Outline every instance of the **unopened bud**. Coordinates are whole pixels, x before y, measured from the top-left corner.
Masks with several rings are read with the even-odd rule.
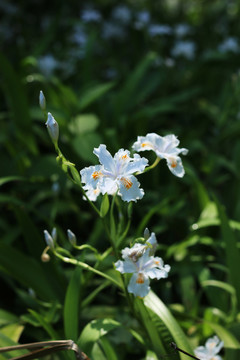
[[[43,262],[49,262],[50,261],[50,257],[47,253],[43,253],[41,256],[42,263]]]
[[[55,227],[54,227],[51,233],[51,236],[54,242],[55,243],[57,239],[57,231]]]
[[[47,230],[44,230],[44,235],[47,246],[49,246],[50,249],[53,249],[54,247],[54,241],[52,237]]]
[[[57,144],[59,135],[59,127],[57,122],[54,118],[50,112],[48,114],[48,118],[46,124],[49,134],[54,144]]]
[[[76,245],[77,240],[75,235],[69,228],[67,231],[67,235],[70,243],[74,246]]]
[[[44,112],[46,109],[46,102],[45,97],[41,89],[39,96],[39,103],[40,107]]]
[[[150,236],[150,232],[148,228],[145,228],[144,233],[144,239],[147,240]]]

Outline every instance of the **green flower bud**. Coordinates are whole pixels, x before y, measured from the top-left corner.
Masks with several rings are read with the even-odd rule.
[[[48,114],[48,118],[46,124],[49,134],[55,146],[56,145],[57,145],[59,134],[59,127],[57,122],[54,118],[50,112]]]
[[[76,238],[75,234],[69,229],[68,228],[67,233],[69,241],[72,245],[73,246],[75,246],[77,241]]]
[[[54,241],[52,237],[47,230],[44,230],[44,235],[47,246],[49,246],[50,249],[53,249],[54,247]]]
[[[41,89],[39,96],[39,103],[40,107],[44,112],[46,109],[46,100],[44,95]]]

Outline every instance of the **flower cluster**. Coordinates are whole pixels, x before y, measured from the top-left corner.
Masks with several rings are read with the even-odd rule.
[[[201,359],[202,360],[222,360],[222,357],[218,355],[217,355],[220,351],[222,348],[224,344],[217,336],[212,337],[214,338],[210,338],[206,341],[205,346],[201,346],[197,347],[194,351],[195,355]]]
[[[91,201],[95,201],[100,193],[112,195],[116,193],[125,201],[137,201],[143,197],[144,192],[136,178],[136,174],[143,173],[149,161],[135,153],[131,158],[129,150],[120,149],[113,157],[106,148],[106,145],[101,144],[98,148],[95,148],[93,152],[99,159],[100,165],[92,166],[85,168],[80,171],[82,183],[84,183],[84,189],[88,197]],[[133,149],[138,152],[148,150],[153,150],[159,159],[163,158],[167,160],[167,164],[171,172],[178,177],[183,177],[184,173],[184,169],[179,154],[187,155],[188,150],[184,148],[178,148],[179,141],[175,135],[169,135],[162,137],[154,133],[150,133],[145,136],[139,136],[137,140],[133,145]]]
[[[142,298],[146,296],[150,290],[150,285],[149,287],[150,280],[155,278],[159,280],[159,279],[168,277],[168,273],[170,270],[170,265],[164,265],[163,260],[159,257],[155,257],[153,256],[155,252],[157,244],[156,238],[153,232],[145,244],[137,243],[131,248],[126,247],[126,248],[122,250],[122,256],[123,260],[118,260],[115,264],[116,270],[123,274],[124,273],[133,273],[128,286],[128,291],[133,294]]]

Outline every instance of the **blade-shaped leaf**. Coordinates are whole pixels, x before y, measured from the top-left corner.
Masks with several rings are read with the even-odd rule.
[[[102,319],[94,320],[87,324],[83,330],[78,341],[78,344],[82,350],[88,354],[90,354],[92,350],[94,343],[98,341],[101,337],[105,335],[110,331],[116,328],[121,326],[122,325],[118,322],[110,318],[104,318],[106,319]]]
[[[150,308],[151,310],[157,314],[164,323],[172,335],[173,338],[178,347],[191,354],[192,353],[192,349],[183,331],[179,325],[177,321],[173,316],[170,311],[167,307],[159,298],[154,292],[150,291],[150,293],[144,298],[144,302],[146,306]],[[185,359],[185,355],[181,354],[180,355],[181,359]]]
[[[78,336],[78,322],[79,302],[81,285],[80,282],[80,278],[82,273],[82,269],[77,267],[73,273],[68,287],[67,290],[64,305],[64,323],[65,337],[73,340],[76,341]]]

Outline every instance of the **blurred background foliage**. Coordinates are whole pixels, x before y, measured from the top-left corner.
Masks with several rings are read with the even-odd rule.
[[[133,220],[127,241],[141,235],[146,227],[156,233],[160,246],[160,254],[173,268],[167,281],[153,284],[154,290],[173,312],[194,346],[214,333],[229,329],[229,349],[238,348],[240,336],[239,246],[240,214],[240,107],[239,103],[240,87],[240,2],[236,0],[194,1],[190,0],[74,1],[12,1],[0,0],[0,10],[3,15],[0,27],[1,48],[0,57],[1,112],[0,153],[0,204],[1,208],[0,273],[1,288],[0,309],[0,345],[29,341],[72,337],[75,341],[89,320],[108,316],[124,322],[126,328],[135,325],[116,289],[104,290],[105,285],[99,279],[91,280],[53,258],[47,264],[40,261],[44,247],[43,230],[57,227],[59,243],[68,248],[65,231],[69,228],[77,235],[79,243],[88,243],[103,251],[107,248],[105,229],[82,198],[81,193],[68,179],[56,162],[54,149],[47,133],[38,103],[39,90],[43,90],[47,101],[47,107],[58,121],[60,128],[60,147],[65,155],[79,170],[97,162],[92,149],[103,142],[113,155],[120,148],[130,148],[138,136],[153,132],[163,135],[175,133],[181,141],[180,146],[189,148],[189,155],[183,159],[186,175],[180,180],[170,174],[163,162],[149,174],[142,175],[140,180],[145,192],[144,198],[133,206]],[[139,359],[141,351],[123,328],[116,335],[113,330],[110,340],[119,350],[119,359],[124,359],[128,352]],[[79,255],[91,264],[93,260],[88,253]],[[100,284],[103,291],[88,298]],[[110,258],[104,266],[109,269],[114,259]],[[102,340],[101,347],[106,349],[108,345]],[[76,324],[71,329],[69,317]],[[151,154],[146,153],[146,157],[153,161]],[[122,342],[126,345],[125,350],[121,349]],[[75,311],[73,320],[70,309]]]

